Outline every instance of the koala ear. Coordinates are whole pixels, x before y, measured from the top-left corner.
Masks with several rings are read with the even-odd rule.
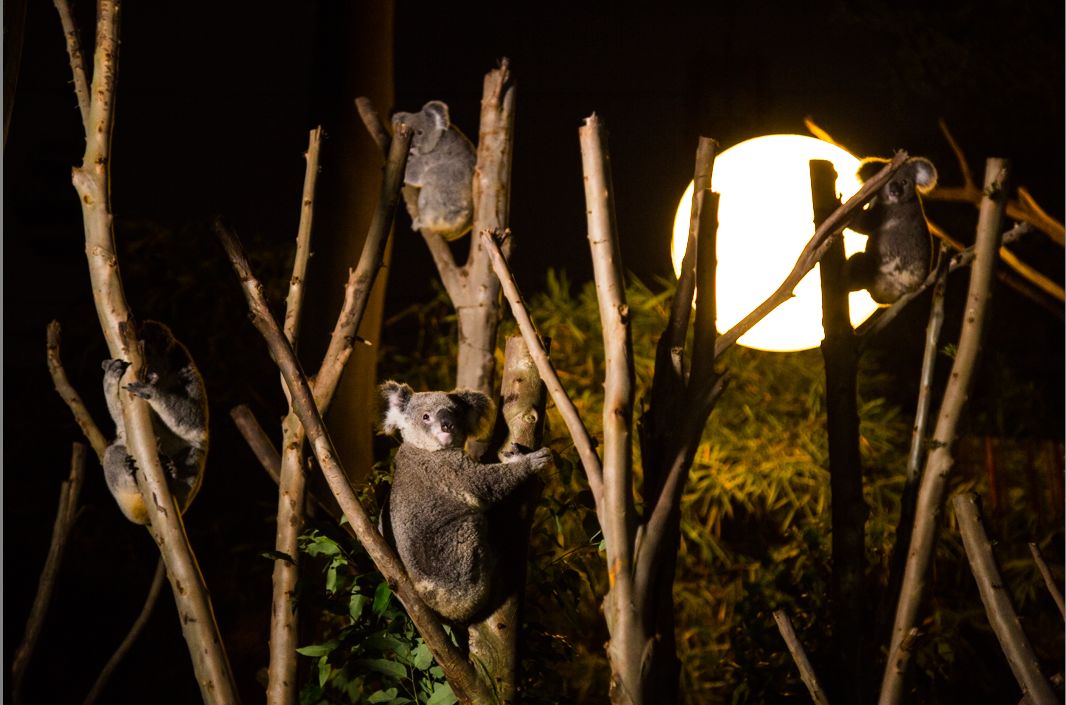
[[[406,384],[390,380],[380,385],[379,390],[386,402],[386,410],[381,429],[386,433],[392,433],[398,430],[403,431],[405,420],[404,412],[413,394],[413,390]]]
[[[882,158],[866,158],[861,163],[857,173],[858,178],[864,183],[878,173],[890,161]]]
[[[398,125],[403,124],[408,124],[412,113],[402,112],[397,112],[392,116],[391,120],[394,131]]]
[[[426,103],[423,107],[423,113],[429,117],[433,121],[434,126],[442,130],[447,130],[450,126],[449,108],[444,102],[434,100]]]
[[[925,193],[933,189],[937,182],[938,175],[935,167],[931,161],[922,157],[916,157],[908,160],[908,165],[913,168],[914,174],[915,182],[920,192]]]
[[[492,418],[492,401],[482,393],[473,390],[457,389],[448,395],[464,409],[470,436],[477,438],[487,431],[487,426]]]

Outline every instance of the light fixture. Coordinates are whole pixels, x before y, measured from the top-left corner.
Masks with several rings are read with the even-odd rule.
[[[814,232],[810,187],[809,160],[818,159],[830,160],[838,175],[836,187],[843,201],[855,193],[862,184],[855,174],[861,161],[841,148],[815,138],[796,135],[770,135],[747,140],[720,153],[713,162],[712,189],[720,194],[718,217],[716,288],[717,329],[725,332],[773,293],[791,270],[800,253]],[[796,351],[818,346],[822,338],[820,282],[817,265],[795,288],[794,297],[783,303],[738,340],[739,345],[772,351]],[[675,274],[679,273],[688,235],[693,187],[691,182],[681,199],[674,222],[672,252]],[[849,294],[851,321],[857,326],[878,307],[864,290]],[[847,256],[864,249],[866,237],[845,229],[843,237]]]

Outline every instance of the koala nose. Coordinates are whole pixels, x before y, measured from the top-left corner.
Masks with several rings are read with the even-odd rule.
[[[443,432],[450,433],[453,431],[454,427],[451,422],[446,420],[442,420],[440,425]]]
[[[893,198],[898,198],[902,195],[903,187],[899,182],[893,182],[888,185],[889,192]]]

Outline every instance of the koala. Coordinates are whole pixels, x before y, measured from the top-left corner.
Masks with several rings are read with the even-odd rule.
[[[146,400],[150,405],[160,462],[168,475],[168,484],[182,512],[190,505],[201,483],[208,447],[208,409],[204,382],[187,349],[173,335],[168,327],[155,321],[145,321],[139,331],[144,347],[146,376],[144,380],[127,384],[124,389]],[[144,524],[148,521],[144,503],[135,479],[136,464],[126,445],[125,427],[120,400],[120,380],[130,363],[124,360],[109,359],[102,362],[104,393],[109,411],[116,427],[116,436],[105,452],[103,464],[106,483],[125,516],[134,523]]]
[[[440,391],[414,393],[409,385],[387,380],[379,389],[387,403],[382,428],[385,433],[400,431],[402,442],[395,456],[394,478],[383,526],[408,571],[421,598],[438,614],[455,624],[468,624],[492,607],[492,584],[499,551],[488,535],[487,512],[550,461],[550,451],[545,448],[495,464],[483,464],[463,453],[464,442],[479,435],[492,417],[490,400],[483,394],[470,390]]]
[[[874,300],[881,304],[891,304],[907,293],[917,288],[929,275],[932,262],[932,242],[919,194],[929,192],[936,185],[937,173],[933,163],[921,156],[909,159],[876,194],[865,210],[859,213],[850,226],[853,230],[869,237],[865,251],[853,255],[847,260],[845,273],[850,291],[867,289]],[[858,171],[859,178],[865,182],[884,167],[888,160],[872,158],[864,160]]]
[[[403,197],[414,228],[425,234],[437,234],[448,240],[455,240],[470,231],[473,214],[472,182],[476,157],[475,147],[466,136],[450,123],[448,105],[439,101],[429,101],[416,113],[397,112],[392,118],[394,126],[407,125],[413,133],[404,179]]]

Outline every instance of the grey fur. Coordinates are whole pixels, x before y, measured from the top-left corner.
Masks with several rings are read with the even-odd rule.
[[[497,551],[488,534],[486,513],[537,471],[550,463],[550,451],[545,448],[496,464],[483,464],[467,456],[462,449],[468,437],[476,437],[491,417],[491,403],[485,395],[470,390],[414,393],[408,385],[389,380],[379,387],[387,405],[383,428],[387,432],[400,431],[403,441],[395,457],[395,469],[385,529],[391,529],[392,540],[422,599],[444,618],[460,624],[468,623],[491,607],[493,575],[497,564]]]
[[[933,163],[921,156],[909,159],[880,190],[867,207],[849,225],[855,231],[869,236],[865,251],[851,256],[847,261],[846,270],[850,290],[867,289],[874,301],[883,304],[893,303],[905,294],[917,288],[929,276],[932,260],[932,242],[919,194],[928,192],[936,185],[937,173]],[[864,160],[857,175],[865,181],[882,169],[888,160],[872,158]]]
[[[412,140],[405,174],[404,199],[415,230],[440,235],[449,240],[457,239],[470,230],[473,214],[472,180],[476,161],[476,151],[469,139],[450,122],[448,105],[440,101],[429,101],[416,113],[397,112],[393,117],[393,125],[404,124],[413,130]]]
[[[208,448],[208,411],[204,382],[187,350],[164,324],[147,320],[138,331],[144,343],[146,379],[126,385],[125,390],[145,399],[150,404],[160,461],[167,472],[169,486],[183,512],[191,503],[200,486]],[[125,428],[119,395],[121,378],[130,364],[126,361],[110,359],[103,362],[103,388],[109,411],[116,427],[116,437],[104,454],[104,474],[109,488],[126,517],[135,523],[144,524],[147,520],[143,502],[135,479],[136,465],[126,446]]]

